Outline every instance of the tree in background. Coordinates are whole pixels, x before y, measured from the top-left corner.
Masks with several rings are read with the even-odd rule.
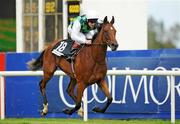
[[[167,48],[180,48],[180,26],[179,24],[175,24],[171,27],[169,29],[165,29],[164,24],[163,22],[159,22],[157,21],[152,17],[151,16],[148,20],[148,49],[152,49]]]
[[[180,48],[180,24],[176,24],[174,25],[168,30],[167,35],[167,39],[172,41],[172,45],[173,44],[177,47],[175,48]]]

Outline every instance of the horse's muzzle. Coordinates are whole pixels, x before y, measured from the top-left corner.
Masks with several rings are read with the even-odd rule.
[[[116,51],[118,47],[118,44],[116,43],[112,43],[110,46],[110,47],[112,51]]]

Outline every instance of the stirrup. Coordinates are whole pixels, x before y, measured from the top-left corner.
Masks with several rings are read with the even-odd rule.
[[[65,59],[69,60],[74,61],[75,57],[74,56],[70,56]]]

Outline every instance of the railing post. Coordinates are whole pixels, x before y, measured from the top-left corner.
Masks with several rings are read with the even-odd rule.
[[[1,120],[5,118],[5,98],[4,87],[5,89],[4,84],[4,77],[0,75],[0,91],[1,95],[0,93],[1,97],[0,95],[1,99],[0,97],[1,101],[0,100],[1,103],[1,107],[0,105],[1,109]]]
[[[175,76],[171,75],[171,124],[175,124]]]
[[[86,121],[88,120],[88,109],[87,96],[87,92],[88,88],[87,87],[84,91],[83,98],[84,102],[83,100],[84,113],[83,116],[83,120]]]

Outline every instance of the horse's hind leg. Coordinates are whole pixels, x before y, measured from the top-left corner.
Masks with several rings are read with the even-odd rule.
[[[107,84],[105,79],[103,80],[96,84],[98,84],[98,85],[104,93],[108,99],[106,105],[105,106],[101,108],[97,107],[93,108],[94,113],[95,112],[104,113],[109,106],[112,102],[112,97],[110,95]]]
[[[41,80],[39,84],[41,93],[43,98],[43,109],[41,113],[42,116],[46,115],[48,111],[48,103],[46,95],[46,85],[47,83],[51,78],[52,77],[55,70],[55,68],[51,71],[48,70],[48,72],[44,72],[44,76],[42,80]]]

